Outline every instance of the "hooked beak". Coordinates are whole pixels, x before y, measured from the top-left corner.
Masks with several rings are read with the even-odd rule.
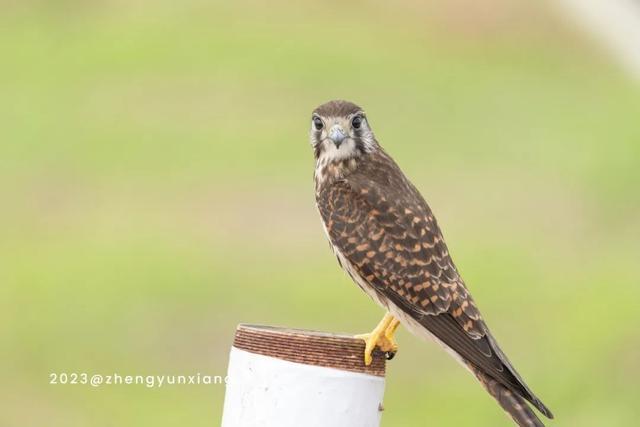
[[[339,148],[342,143],[347,136],[347,135],[344,131],[341,126],[336,124],[330,129],[329,133],[329,137],[333,142],[336,146],[336,148]]]

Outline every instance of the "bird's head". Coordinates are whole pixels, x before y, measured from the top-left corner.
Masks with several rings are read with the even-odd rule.
[[[316,159],[323,159],[329,162],[357,157],[375,150],[378,145],[363,110],[358,106],[350,102],[342,100],[333,100],[319,106],[312,112],[310,131],[310,142],[314,150]]]

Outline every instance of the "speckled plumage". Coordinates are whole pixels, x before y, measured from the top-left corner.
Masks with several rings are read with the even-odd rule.
[[[524,400],[529,401],[545,415],[552,418],[551,412],[534,396],[503,353],[488,329],[452,260],[436,220],[428,205],[392,159],[378,144],[362,110],[354,104],[344,101],[332,101],[317,108],[313,114],[327,124],[320,130],[312,125],[311,139],[316,159],[315,184],[317,205],[329,240],[340,264],[363,290],[387,309],[414,333],[434,338],[476,375],[485,388],[520,426],[543,426]],[[328,125],[346,126],[355,115],[360,115],[365,123],[358,129],[349,129],[349,137],[354,142],[344,146],[333,147],[325,135]]]

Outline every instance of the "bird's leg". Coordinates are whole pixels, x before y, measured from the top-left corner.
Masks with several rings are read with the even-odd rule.
[[[385,337],[387,342],[388,342],[392,349],[387,352],[387,359],[390,360],[394,357],[398,349],[398,346],[394,339],[394,335],[401,322],[397,319],[392,317],[392,319],[389,323],[385,331]]]
[[[364,361],[367,366],[372,363],[372,353],[376,346],[388,354],[389,359],[393,357],[397,351],[398,347],[393,338],[393,335],[400,322],[389,313],[387,313],[374,329],[371,333],[357,335],[354,337],[362,339],[365,341]]]

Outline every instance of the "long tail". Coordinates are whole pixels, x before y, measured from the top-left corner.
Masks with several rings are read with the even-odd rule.
[[[504,410],[508,413],[518,426],[523,427],[544,427],[544,425],[531,409],[524,399],[519,395],[506,387],[491,377],[472,365],[468,364],[469,369],[472,371],[483,386],[496,400]]]

